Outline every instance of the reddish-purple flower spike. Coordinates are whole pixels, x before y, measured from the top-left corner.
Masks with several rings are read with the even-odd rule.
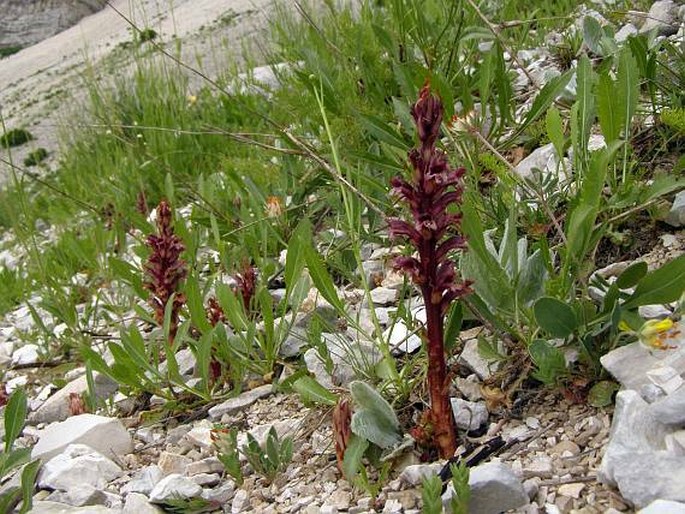
[[[454,211],[461,201],[463,189],[462,180],[465,170],[450,167],[446,153],[434,147],[440,132],[443,113],[442,104],[439,98],[430,92],[427,84],[421,91],[419,99],[411,110],[417,129],[420,146],[410,151],[408,157],[413,170],[411,183],[400,177],[392,178],[393,193],[406,203],[411,214],[410,219],[388,218],[390,238],[407,240],[418,254],[418,258],[405,256],[399,257],[394,262],[395,268],[406,273],[421,290],[426,310],[426,335],[429,363],[428,386],[431,402],[430,418],[432,422],[435,436],[435,442],[443,458],[451,458],[456,448],[456,433],[447,390],[448,382],[444,351],[444,316],[454,300],[469,293],[469,283],[459,281],[454,262],[450,258],[451,253],[465,248],[465,240],[459,233],[460,215]]]
[[[144,286],[152,293],[149,302],[153,308],[156,322],[161,326],[163,326],[166,307],[173,294],[177,293],[174,297],[171,313],[171,321],[169,331],[169,344],[173,343],[178,327],[179,312],[185,302],[185,296],[179,292],[181,283],[187,274],[186,263],[180,257],[185,248],[180,238],[174,234],[172,219],[172,210],[167,201],[163,199],[157,207],[157,234],[148,235],[147,242],[152,251],[150,256],[144,266],[144,270],[148,277]]]

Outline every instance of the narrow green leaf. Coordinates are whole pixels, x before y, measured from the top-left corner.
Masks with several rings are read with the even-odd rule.
[[[533,122],[540,116],[547,111],[550,106],[563,90],[570,80],[572,76],[572,72],[570,70],[565,73],[548,81],[539,92],[534,101],[530,109],[524,118],[522,123],[518,126],[514,134],[510,137],[508,141],[513,141],[517,137]]]
[[[27,413],[27,397],[25,391],[20,388],[12,393],[6,405],[4,414],[5,440],[5,453],[9,452],[16,439],[23,429]]]
[[[333,393],[327,389],[312,377],[308,376],[304,376],[297,379],[292,385],[292,389],[297,392],[305,403],[317,403],[325,405],[333,406],[337,403],[338,397]]]
[[[20,448],[11,450],[0,455],[0,476],[4,476],[12,470],[21,466],[30,460],[31,452],[31,448]]]
[[[685,255],[681,255],[659,268],[649,273],[641,279],[638,283],[634,293],[626,301],[624,305],[625,309],[631,309],[642,305],[670,303],[679,299],[685,290]]]
[[[203,302],[203,296],[200,289],[199,283],[195,275],[190,275],[186,280],[184,290],[186,298],[186,302],[189,311],[192,324],[196,328],[203,334],[211,331],[211,326],[207,318]]]
[[[546,126],[547,134],[554,147],[558,157],[563,157],[565,148],[565,139],[562,121],[560,113],[556,106],[552,105],[548,109],[546,117]]]
[[[587,55],[583,55],[579,60],[576,72],[577,78],[577,98],[574,108],[572,119],[572,130],[574,150],[574,159],[576,162],[576,169],[580,171],[581,178],[584,174],[588,160],[588,143],[591,131],[591,128],[595,118],[595,102],[594,85],[596,81],[596,73],[593,71],[592,66]]]
[[[33,495],[35,487],[35,483],[39,469],[40,469],[41,461],[37,459],[26,465],[22,471],[21,476],[22,506],[18,514],[25,514],[31,511]]]
[[[384,120],[368,114],[360,114],[360,119],[367,132],[378,140],[407,152],[410,148],[410,144],[401,137],[401,135],[388,125]]]
[[[312,229],[310,221],[306,218],[304,218],[296,227],[291,237],[288,245],[284,275],[286,286],[286,296],[289,298],[305,266],[304,247],[310,243]]]
[[[619,61],[617,73],[617,85],[616,96],[618,104],[623,108],[621,124],[624,130],[625,140],[629,139],[632,118],[636,110],[638,102],[639,88],[638,68],[637,63],[628,46],[624,46],[619,56]]]
[[[556,299],[552,297],[542,297],[534,305],[534,313],[536,321],[540,327],[554,337],[561,338],[566,338],[576,330],[578,323],[575,312],[568,304]]]
[[[242,302],[238,300],[235,294],[227,284],[223,283],[216,284],[216,293],[217,299],[233,330],[238,331],[243,331],[247,329],[248,325]]]
[[[444,335],[445,348],[449,351],[455,348],[462,325],[464,313],[464,309],[461,302],[455,302],[451,307],[448,315],[445,327],[445,337]]]
[[[14,486],[10,487],[1,494],[0,495],[0,512],[7,513],[11,513],[19,501],[21,495],[21,491],[19,487]]]
[[[332,279],[321,256],[315,251],[313,246],[307,245],[304,249],[305,260],[311,277],[314,284],[321,295],[339,312],[344,312],[344,307],[338,295]]]

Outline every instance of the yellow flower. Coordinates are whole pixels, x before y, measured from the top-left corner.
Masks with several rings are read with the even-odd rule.
[[[649,320],[644,323],[639,330],[638,335],[640,342],[648,348],[662,350],[676,348],[668,344],[667,340],[675,338],[680,332],[677,326],[672,319],[667,318],[662,320]]]
[[[195,95],[189,95],[187,96],[188,104],[189,106],[193,106],[197,101],[197,96]]]

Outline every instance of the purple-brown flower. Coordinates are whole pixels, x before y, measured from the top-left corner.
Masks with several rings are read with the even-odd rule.
[[[185,302],[185,296],[179,292],[181,284],[187,273],[187,267],[185,261],[180,258],[185,248],[181,240],[174,232],[172,220],[172,210],[167,201],[162,199],[157,208],[157,234],[148,235],[147,244],[152,250],[151,254],[144,266],[144,270],[147,275],[145,286],[151,293],[149,301],[154,310],[155,319],[159,325],[163,326],[166,307],[173,294],[176,293],[171,310],[171,321],[169,331],[169,344],[173,343],[178,328],[179,312]]]
[[[412,179],[408,181],[401,177],[392,178],[392,192],[407,204],[410,214],[407,219],[395,218],[388,219],[390,238],[407,240],[419,256],[400,256],[394,262],[395,268],[404,271],[421,290],[427,314],[426,330],[429,364],[428,381],[431,404],[430,416],[436,444],[443,458],[451,458],[456,448],[456,434],[447,389],[448,385],[444,351],[444,316],[453,301],[469,293],[469,283],[460,281],[453,261],[450,257],[452,252],[465,249],[465,240],[459,233],[461,216],[456,210],[462,199],[464,168],[454,168],[450,166],[446,154],[435,146],[440,131],[443,114],[442,100],[431,93],[429,85],[422,87],[418,100],[410,110],[417,128],[419,146],[409,151],[409,161],[412,167]]]

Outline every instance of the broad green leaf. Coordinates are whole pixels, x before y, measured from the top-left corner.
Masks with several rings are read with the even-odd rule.
[[[616,281],[616,284],[619,289],[626,289],[634,286],[648,273],[648,267],[646,262],[642,261],[638,261],[631,265],[620,274]]]
[[[491,84],[493,76],[493,60],[495,49],[494,45],[490,52],[486,55],[478,69],[479,75],[480,73],[479,88],[480,98],[483,105],[487,105],[489,100]]]
[[[536,321],[541,328],[554,337],[561,338],[565,338],[572,334],[578,327],[578,321],[574,310],[566,303],[552,297],[542,297],[534,305],[534,313]]]
[[[304,218],[296,227],[291,237],[288,245],[284,275],[286,286],[286,296],[289,298],[306,264],[304,254],[304,250],[305,246],[310,244],[311,234],[312,228],[308,218]]]
[[[14,442],[23,429],[27,413],[27,397],[25,391],[21,387],[12,393],[6,405],[4,414],[5,442],[4,448],[6,453],[10,451]]]
[[[599,76],[597,91],[597,109],[600,126],[606,141],[613,141],[619,138],[622,124],[622,107],[619,102],[619,98],[616,92],[616,85],[609,75],[607,70]]]
[[[513,287],[510,279],[489,249],[484,235],[484,231],[477,213],[469,201],[464,203],[463,210],[462,230],[469,240],[469,251],[461,255],[461,270],[464,277],[474,281],[473,287],[490,309],[505,309],[510,308],[514,297]]]
[[[273,298],[266,287],[262,287],[257,294],[257,298],[263,320],[264,331],[267,342],[270,344],[274,341],[274,325],[273,302]]]
[[[545,263],[543,254],[540,249],[537,249],[526,259],[525,264],[522,268],[519,275],[516,291],[520,304],[526,307],[530,306],[532,303],[543,295],[548,273]]]
[[[266,456],[271,463],[276,467],[280,464],[280,454],[278,446],[278,436],[274,427],[272,426],[269,431],[266,441]]]
[[[583,40],[587,47],[595,54],[602,55],[602,49],[600,43],[603,33],[600,23],[592,16],[585,16],[583,20]]]
[[[352,417],[351,426],[352,432],[359,436],[364,438],[382,448],[387,448],[396,444],[401,440],[399,432],[399,423],[393,409],[378,392],[366,383],[354,380],[350,385],[350,390],[357,408]]]
[[[606,380],[597,383],[591,388],[588,397],[588,402],[591,406],[599,408],[608,406],[612,404],[614,393],[621,387],[615,382]]]
[[[500,266],[505,269],[510,279],[516,280],[519,271],[518,266],[519,262],[516,223],[516,208],[511,208],[508,219],[505,222],[505,227],[503,237],[500,246],[498,254]]]
[[[320,384],[317,380],[309,376],[304,376],[297,379],[292,385],[292,389],[297,392],[305,403],[317,403],[332,406],[337,403],[338,397],[333,393]]]
[[[659,268],[649,273],[641,279],[638,283],[634,293],[626,301],[624,305],[625,309],[631,309],[642,305],[670,303],[679,299],[685,290],[685,255],[681,255]]]
[[[591,160],[583,181],[578,205],[571,213],[565,228],[567,243],[565,247],[567,261],[566,267],[572,262],[578,265],[583,262],[590,248],[594,227],[600,204],[602,192],[606,179],[608,164],[622,143],[615,141],[607,147],[592,153]]]
[[[577,99],[572,114],[572,139],[574,147],[574,159],[576,163],[576,169],[580,171],[580,175],[583,176],[588,162],[588,150],[587,148],[591,130],[595,117],[595,102],[594,85],[596,81],[596,74],[593,70],[588,57],[584,54],[579,60],[576,72],[577,80]]]
[[[26,465],[22,471],[21,476],[22,505],[19,514],[24,514],[30,512],[32,508],[32,502],[36,478],[42,462],[38,459],[37,459]]]
[[[346,447],[343,462],[343,474],[348,481],[352,481],[357,475],[362,465],[362,459],[364,454],[369,446],[369,442],[365,439],[356,435],[353,433],[350,437],[347,448]]]
[[[354,381],[350,383],[350,390],[353,400],[358,407],[376,412],[379,417],[384,419],[386,423],[398,431],[399,427],[399,422],[394,411],[388,402],[384,399],[382,395],[372,387],[366,383],[361,381]]]
[[[478,353],[481,357],[487,361],[494,362],[505,360],[506,356],[499,352],[494,343],[488,340],[487,338],[479,336],[477,340],[477,347]]]
[[[546,341],[541,339],[536,339],[529,345],[529,352],[537,369],[532,375],[537,379],[548,385],[554,385],[561,376],[567,373],[564,355],[559,349],[553,346]]]
[[[619,56],[619,61],[617,73],[617,81],[616,96],[618,104],[622,109],[622,117],[621,124],[625,133],[625,139],[628,140],[630,136],[630,130],[632,117],[636,110],[638,102],[639,88],[638,67],[629,47],[624,46]]]
[[[209,372],[210,362],[212,359],[212,342],[214,335],[214,330],[200,336],[198,341],[194,344],[196,361],[195,368],[197,371],[197,375],[201,378],[205,388],[208,392],[210,384]]]

